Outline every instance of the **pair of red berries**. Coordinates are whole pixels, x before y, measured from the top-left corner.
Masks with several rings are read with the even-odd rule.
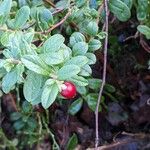
[[[71,82],[66,81],[66,83],[65,81],[62,87],[62,90],[60,94],[65,98],[67,99],[71,99],[75,97],[76,95],[76,86]]]

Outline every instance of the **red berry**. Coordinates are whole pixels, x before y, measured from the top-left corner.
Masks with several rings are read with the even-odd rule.
[[[76,95],[76,86],[71,82],[64,82],[63,86],[62,87],[61,95],[65,98],[67,99],[71,99],[75,97]]]

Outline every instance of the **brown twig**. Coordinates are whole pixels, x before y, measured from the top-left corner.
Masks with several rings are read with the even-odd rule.
[[[99,15],[96,21],[98,25],[99,21],[99,17],[103,10],[104,6],[104,0],[103,2],[100,6],[98,10],[98,13]]]
[[[140,34],[140,43],[141,45],[144,49],[146,51],[149,53],[150,53],[150,47],[145,41],[143,37],[144,36]]]
[[[139,35],[139,33],[138,30],[135,34],[135,35],[130,36],[125,39],[124,42],[125,42],[131,39],[136,39]]]
[[[106,75],[107,61],[107,57],[108,41],[108,14],[109,16],[108,11],[108,0],[105,0],[104,2],[105,14],[106,12],[105,21],[105,25],[106,23],[105,29],[106,35],[104,45],[104,58],[103,71],[103,75],[102,82],[99,93],[97,104],[95,112],[95,117],[96,133],[95,146],[96,150],[98,148],[99,140],[99,136],[98,125],[99,127],[98,120],[99,122],[98,117],[99,107],[101,100],[103,90],[106,80]]]
[[[43,0],[52,6],[54,8],[56,8],[55,4],[52,4],[54,3],[50,1],[52,0]]]
[[[66,15],[61,21],[54,25],[46,31],[42,32],[34,32],[37,34],[45,34],[49,33],[53,30],[58,27],[65,22],[68,17],[69,17],[71,13],[71,9],[69,9],[68,13]]]
[[[63,13],[61,12],[65,9],[56,9],[56,11],[52,12],[52,16],[53,15],[60,13]]]

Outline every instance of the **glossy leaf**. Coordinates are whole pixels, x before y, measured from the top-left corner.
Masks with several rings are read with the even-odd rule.
[[[70,105],[69,109],[69,113],[72,115],[75,115],[81,108],[83,103],[83,99],[80,98],[76,100]]]
[[[86,100],[87,103],[89,107],[92,111],[95,111],[96,109],[98,97],[98,94],[92,93],[91,93],[87,95],[85,100]],[[99,107],[99,112],[102,110],[101,105]],[[104,97],[101,98],[104,99]]]
[[[102,83],[102,80],[94,78],[90,78],[92,79],[88,79],[89,87],[91,89],[95,90],[99,90]]]
[[[69,140],[67,144],[66,150],[74,150],[76,147],[78,143],[78,139],[76,135],[77,134],[73,134],[71,138]]]

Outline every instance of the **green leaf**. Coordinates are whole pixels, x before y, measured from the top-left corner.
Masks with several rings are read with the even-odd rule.
[[[13,22],[13,29],[19,29],[23,27],[29,18],[30,12],[30,8],[28,6],[24,6],[20,8],[17,13],[14,20],[12,20]]]
[[[123,22],[128,20],[131,16],[131,13],[129,8],[125,3],[120,0],[110,0],[109,3],[109,8],[112,13],[121,21],[123,21]]]
[[[6,47],[7,46],[9,41],[9,37],[10,33],[8,32],[4,32],[1,36],[1,44]]]
[[[82,76],[90,76],[92,74],[92,70],[89,65],[86,65],[82,67],[80,73],[78,73]]]
[[[84,78],[81,76],[75,75],[77,76],[74,76],[71,78],[68,79],[73,82],[78,86],[87,86],[88,85],[88,81]]]
[[[41,97],[40,99],[42,91],[42,90],[44,83],[45,80],[43,76],[38,74],[31,71],[29,71],[25,81],[24,83],[23,92],[26,100],[29,102],[37,101],[38,103],[41,101]]]
[[[50,73],[50,69],[43,61],[39,56],[35,55],[26,55],[22,57],[21,60],[24,65],[30,70],[36,72],[36,73],[48,76]]]
[[[109,84],[105,84],[104,89],[105,90],[110,93],[114,93],[116,91],[115,87]]]
[[[3,14],[4,15],[9,14],[12,4],[12,0],[2,0],[4,1],[0,3],[0,14],[2,15]]]
[[[141,21],[145,20],[148,14],[148,10],[149,6],[148,4],[148,0],[138,0],[137,13],[137,17],[139,21]]]
[[[84,35],[79,32],[75,32],[71,35],[70,40],[70,45],[73,47],[76,43],[81,42],[85,42],[85,38]]]
[[[32,107],[30,103],[26,101],[24,101],[22,105],[22,109],[24,113],[29,113],[31,111]]]
[[[72,51],[73,49],[73,53],[75,56],[80,55],[84,55],[88,50],[88,44],[84,42],[79,42],[74,45]]]
[[[70,1],[68,0],[60,0],[62,1],[58,1],[56,4],[56,8],[59,9],[64,9],[62,10],[69,8],[70,8]]]
[[[78,66],[81,67],[88,63],[88,58],[85,56],[75,56],[77,57],[73,57],[64,64],[67,65],[73,64]]]
[[[92,93],[91,93],[87,95],[85,99],[89,107],[92,111],[95,111],[96,109],[97,102],[98,98],[98,94]],[[101,104],[99,107],[99,112],[100,112],[102,108],[101,109]],[[104,99],[104,97],[101,98]]]
[[[27,5],[28,5],[27,1],[25,0],[18,0],[19,6],[20,7]]]
[[[13,121],[15,121],[21,118],[22,116],[23,115],[19,112],[12,112],[14,113],[10,114],[10,119]]]
[[[7,61],[3,59],[0,59],[0,68],[3,68],[4,66]]]
[[[51,65],[56,65],[62,63],[64,61],[63,56],[63,55],[62,51],[57,51],[59,52],[52,52],[41,54],[40,57],[44,60],[46,64]]]
[[[100,49],[102,45],[100,41],[96,39],[91,39],[93,40],[90,40],[88,45],[89,49],[90,52],[94,52],[99,49]]]
[[[0,78],[1,78],[7,73],[5,69],[4,68],[0,68]]]
[[[62,80],[67,80],[67,79],[72,77],[76,75],[80,72],[80,67],[79,67],[76,65],[66,65],[64,66],[59,70],[57,74],[59,79]]]
[[[76,147],[78,143],[78,139],[76,135],[77,134],[73,134],[71,138],[69,140],[67,144],[67,146],[66,150],[74,150]]]
[[[64,61],[66,61],[72,57],[72,50],[64,44],[63,44],[59,51],[62,52]]]
[[[83,103],[83,99],[80,98],[76,100],[70,105],[69,109],[69,113],[72,115],[75,115],[81,108]]]
[[[96,56],[92,53],[86,53],[85,56],[89,59],[88,64],[91,65],[96,63]]]
[[[34,118],[30,117],[29,117],[27,121],[27,125],[31,128],[30,129],[34,130],[37,126],[37,122]]]
[[[41,10],[39,14],[39,20],[43,23],[53,24],[53,17],[51,12],[49,11],[51,10],[49,10],[45,8]]]
[[[32,14],[33,18],[37,20],[38,22],[38,26],[44,30],[48,30],[48,29],[53,23],[53,18],[52,14],[49,9],[42,7],[37,7],[34,9],[32,9]]]
[[[14,69],[6,74],[2,80],[2,90],[6,93],[8,93],[14,86],[20,78],[21,77],[24,70],[24,66],[23,68],[22,64],[18,64]]]
[[[31,44],[33,40],[34,36],[34,30],[29,30],[29,32],[23,34],[25,35],[23,36],[25,40],[28,44]]]
[[[145,35],[147,39],[150,39],[150,28],[148,26],[144,25],[139,25],[137,28],[139,32]]]
[[[96,36],[98,32],[98,26],[96,22],[94,21],[90,21],[92,22],[89,22],[86,28],[86,33],[92,36]]]
[[[46,81],[42,94],[41,102],[43,107],[46,109],[52,105],[52,104],[55,100],[58,94],[59,90],[58,86],[55,82],[54,80],[50,79]]]
[[[76,88],[79,94],[80,93],[82,95],[86,95],[87,91],[86,87],[82,86],[76,86]]]
[[[123,2],[131,9],[133,4],[133,0],[120,0]]]
[[[88,79],[88,84],[90,85],[88,85],[90,89],[97,90],[99,90],[102,83],[102,80],[98,79],[97,79],[91,78],[93,79]]]
[[[25,125],[25,123],[21,120],[16,121],[13,125],[13,127],[17,130],[21,130]]]
[[[43,45],[43,51],[46,53],[50,52],[54,52],[58,51],[63,44],[65,40],[64,37],[60,34],[56,34],[52,36],[48,39],[47,39]]]
[[[6,21],[11,9],[12,4],[12,0],[3,0],[0,4],[0,25],[3,25]]]

